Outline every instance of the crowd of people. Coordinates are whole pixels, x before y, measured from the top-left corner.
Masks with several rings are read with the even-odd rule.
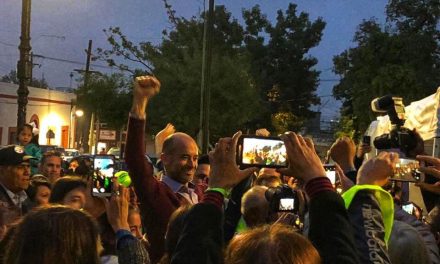
[[[419,171],[426,174],[424,181],[415,183],[422,191],[426,211],[409,199],[408,183],[390,181],[402,152],[381,152],[376,157],[364,158],[371,149],[368,143],[356,146],[351,138],[341,137],[331,147],[324,162],[318,155],[312,140],[290,131],[280,136],[285,145],[288,165],[283,168],[239,167],[236,160],[237,143],[242,135],[240,131],[230,137],[220,138],[208,155],[201,155],[194,139],[186,133],[178,132],[170,124],[156,136],[156,146],[160,159],[154,164],[145,157],[145,131],[148,102],[160,91],[160,82],[153,76],[141,76],[134,80],[133,103],[129,116],[125,152],[125,161],[130,179],[129,186],[122,186],[113,178],[111,197],[93,196],[93,169],[89,160],[75,160],[65,174],[61,174],[62,160],[60,154],[50,151],[42,154],[32,145],[32,126],[26,126],[18,132],[19,144],[0,149],[0,263],[225,263],[229,264],[250,263],[440,263],[439,246],[440,218],[438,203],[440,170],[440,159],[424,155],[422,145],[404,154],[408,157],[424,162]],[[337,178],[335,183],[330,182],[323,165],[331,161],[335,165]]]

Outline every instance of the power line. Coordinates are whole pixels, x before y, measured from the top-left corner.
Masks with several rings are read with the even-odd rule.
[[[0,44],[7,46],[14,47],[18,47],[18,45],[16,45],[8,43],[1,41],[0,40]]]
[[[341,79],[319,79],[319,81],[328,81],[332,82],[337,81],[341,81]]]
[[[85,65],[85,63],[83,62],[76,61],[72,60],[57,58],[41,55],[37,54],[33,54],[33,57],[46,59],[51,60],[68,63],[76,64],[81,65]],[[91,64],[91,66],[101,68],[109,69],[113,69],[113,67],[106,66],[102,65]]]

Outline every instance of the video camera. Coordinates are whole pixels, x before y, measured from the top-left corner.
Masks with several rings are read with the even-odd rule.
[[[415,148],[417,143],[417,137],[413,131],[403,126],[405,122],[405,107],[401,97],[393,97],[389,95],[374,99],[371,103],[371,107],[373,112],[380,113],[387,113],[390,119],[392,127],[390,133],[381,135],[375,138],[373,143],[376,149],[387,149],[398,148],[406,154]]]
[[[266,190],[265,195],[266,198],[269,202],[270,212],[291,212],[297,214],[299,210],[299,200],[296,191],[291,188],[288,185],[284,184],[277,187],[272,187]]]

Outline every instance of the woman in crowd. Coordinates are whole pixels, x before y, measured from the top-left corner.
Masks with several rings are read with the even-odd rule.
[[[45,205],[49,204],[49,200],[51,193],[51,185],[49,181],[45,176],[36,174],[31,179],[30,185],[26,191],[27,194],[30,200],[33,202],[34,206],[38,206]]]
[[[66,176],[58,179],[55,183],[52,189],[52,193],[49,202],[52,203],[56,203],[66,205],[71,207],[75,209],[82,209],[86,202],[86,196],[87,184],[82,178],[74,176]]]
[[[82,211],[76,210],[69,207],[58,205],[51,205],[53,206],[39,208],[25,216],[23,220],[17,227],[6,250],[5,263],[18,263],[22,264],[29,263],[59,263],[61,260],[63,263],[90,264],[96,264],[100,263],[99,259],[100,245],[98,228],[94,220],[87,214]],[[28,240],[32,237],[32,241]]]

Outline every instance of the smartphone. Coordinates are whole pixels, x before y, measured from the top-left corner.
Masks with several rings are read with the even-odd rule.
[[[364,137],[363,135],[362,143],[365,145],[371,145],[371,137],[366,135]]]
[[[257,167],[280,168],[287,167],[287,156],[286,149],[284,143],[280,138],[270,137],[253,136],[249,135],[245,135],[240,137],[237,146],[237,164],[241,165],[244,167]]]
[[[326,175],[330,180],[333,186],[334,185],[336,184],[336,174],[335,167],[334,165],[326,164],[325,163],[324,167],[326,174]]]
[[[413,215],[415,208],[413,204],[411,203],[407,203],[409,204],[404,204],[402,205],[402,209],[409,214]]]
[[[281,198],[279,202],[279,206],[278,211],[282,212],[289,211],[293,211],[295,208],[295,202],[294,198]]]
[[[401,158],[398,163],[397,163],[393,172],[393,174],[390,178],[390,180],[394,181],[413,182],[419,182],[424,181],[424,174],[419,171],[419,167],[420,167],[419,161],[412,159],[407,159]]]
[[[112,179],[115,173],[115,157],[112,155],[95,155],[93,163],[93,181],[92,196],[101,197],[108,197],[112,195]]]

